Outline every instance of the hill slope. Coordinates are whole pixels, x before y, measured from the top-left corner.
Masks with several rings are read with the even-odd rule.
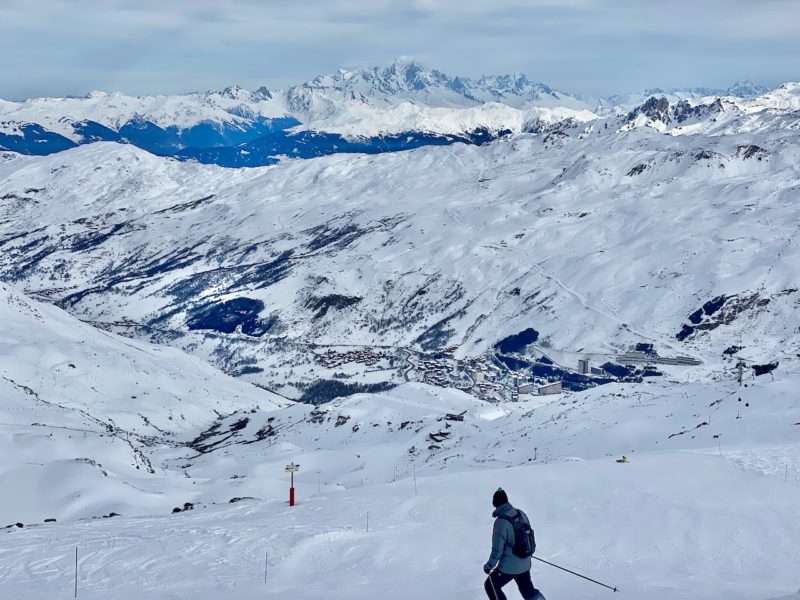
[[[721,369],[725,350],[737,346],[749,364],[783,359],[797,354],[798,228],[793,216],[800,159],[796,131],[779,127],[766,132],[666,135],[644,124],[622,133],[601,127],[540,135],[523,135],[484,147],[454,146],[378,156],[334,156],[311,161],[290,161],[264,169],[233,171],[161,159],[126,145],[91,145],[46,158],[11,157],[0,164],[0,276],[86,319],[117,331],[185,348],[232,372],[299,398],[318,379],[363,386],[423,377],[418,356],[454,346],[462,359],[494,352],[497,341],[531,328],[538,337],[526,354],[528,361],[544,353],[561,365],[575,369],[580,357],[599,365],[618,361],[631,346],[648,343],[663,356],[688,355]],[[340,358],[330,361],[320,356],[329,349]],[[367,354],[347,355],[354,344]],[[651,110],[635,117],[654,118]]]
[[[0,283],[0,450],[4,457],[0,471],[0,487],[13,492],[0,500],[0,522],[36,522],[48,517],[69,518],[155,509],[193,492],[176,474],[166,473],[152,453],[182,447],[190,433],[208,426],[220,415],[239,410],[274,409],[288,404],[282,398],[218,373],[214,368],[177,350],[124,339],[83,324],[54,307],[29,300],[10,287]]]
[[[326,414],[300,404],[266,415],[248,414],[255,422],[270,419],[277,432],[249,445],[248,425],[183,468],[207,490],[231,491],[231,471],[239,490],[259,496],[223,506],[199,504],[187,512],[6,530],[0,582],[16,599],[38,598],[72,585],[72,560],[75,545],[79,546],[81,595],[127,600],[142,596],[212,599],[226,593],[253,600],[268,592],[310,599],[332,593],[358,599],[380,595],[392,599],[432,593],[446,600],[480,596],[483,578],[479,569],[489,554],[491,493],[500,484],[533,519],[538,539],[537,555],[619,587],[619,598],[765,600],[790,593],[798,587],[793,567],[799,559],[797,506],[800,501],[796,421],[800,408],[794,400],[797,373],[738,389],[751,405],[738,404],[729,384],[712,384],[698,391],[687,385],[651,386],[643,395],[630,388],[579,393],[530,411],[507,404],[509,415],[457,392],[437,392],[423,387],[400,389],[391,395],[354,397],[329,406]],[[609,591],[534,562],[534,581],[550,597],[606,598]],[[453,434],[442,450],[403,451],[407,443],[451,422]],[[282,465],[291,459],[300,464],[297,508],[287,509]],[[693,424],[707,411],[711,424],[679,436],[666,435],[670,428]],[[631,463],[618,465],[606,451],[627,448]],[[436,420],[449,410],[465,411],[463,421]],[[570,453],[592,451],[589,460]],[[783,465],[792,465],[785,483]]]

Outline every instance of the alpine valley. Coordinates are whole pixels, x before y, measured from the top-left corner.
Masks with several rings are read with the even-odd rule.
[[[572,95],[517,75],[454,78],[408,58],[387,66],[343,71],[282,90],[230,88],[178,96],[129,97],[116,92],[0,103],[0,499],[0,582],[3,598],[35,599],[71,592],[74,545],[85,548],[79,575],[87,598],[261,598],[267,569],[270,593],[302,599],[337,598],[480,597],[486,503],[499,483],[534,517],[541,555],[619,584],[619,598],[768,600],[797,598],[800,514],[800,83],[770,89],[745,81],[724,89],[660,89],[603,99]],[[537,564],[533,577],[550,598],[604,598],[609,592]],[[283,467],[297,461],[300,504],[288,510]]]

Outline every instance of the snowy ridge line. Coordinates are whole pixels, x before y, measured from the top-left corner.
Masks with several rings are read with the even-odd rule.
[[[121,93],[91,92],[82,98],[39,98],[18,102],[0,100],[0,115],[18,115],[8,121],[25,122],[41,122],[36,118],[50,111],[60,115],[50,123],[52,130],[70,136],[69,129],[58,131],[58,120],[97,122],[107,127],[117,128],[130,120],[143,119],[162,127],[189,128],[200,123],[243,123],[254,116],[269,118],[304,115],[325,118],[325,111],[332,114],[338,105],[361,104],[366,110],[417,106],[464,108],[497,104],[514,108],[529,107],[538,110],[553,108],[557,111],[579,111],[593,106],[632,107],[641,104],[650,97],[666,96],[672,102],[720,97],[743,98],[765,97],[764,105],[775,108],[797,108],[796,104],[785,99],[781,94],[796,85],[787,83],[771,91],[750,81],[739,82],[727,89],[695,88],[651,89],[637,95],[619,96],[601,100],[567,95],[544,84],[531,82],[523,75],[485,76],[477,80],[461,77],[451,77],[411,59],[401,58],[386,67],[371,67],[340,71],[336,75],[323,76],[283,91],[271,91],[263,87],[251,93],[235,85],[220,91],[208,91],[176,96],[127,96]]]
[[[632,115],[654,101],[663,101],[678,110],[672,119],[684,124],[667,126],[658,119],[642,118],[622,126],[625,130],[645,125],[676,134],[717,129],[721,111],[724,123],[750,131],[763,127],[790,126],[798,120],[791,116],[800,109],[800,94],[797,83],[786,83],[771,91],[746,81],[725,90],[701,88],[690,90],[647,90],[645,94],[595,99],[564,94],[544,84],[530,82],[524,75],[485,77],[476,80],[449,76],[411,60],[400,59],[388,66],[343,71],[276,92],[263,87],[251,93],[235,85],[222,90],[171,96],[129,96],[119,93],[93,92],[82,98],[40,98],[17,102],[0,101],[0,148],[34,154],[59,152],[78,144],[106,141],[131,143],[154,153],[227,166],[252,166],[272,163],[286,156],[307,157],[339,152],[383,152],[457,141],[480,143],[509,133],[557,131],[602,119],[620,129],[619,118]],[[774,124],[789,117],[789,123]]]

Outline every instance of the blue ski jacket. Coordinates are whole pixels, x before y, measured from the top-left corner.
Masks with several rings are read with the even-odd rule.
[[[531,559],[516,557],[512,551],[515,539],[513,525],[504,518],[497,518],[502,515],[512,518],[516,517],[518,511],[508,502],[495,509],[492,515],[495,519],[492,536],[492,549],[487,566],[493,569],[496,564],[500,572],[511,575],[520,574],[531,570]],[[523,518],[528,521],[523,512]]]

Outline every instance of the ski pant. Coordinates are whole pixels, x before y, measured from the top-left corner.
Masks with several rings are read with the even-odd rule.
[[[506,595],[502,592],[502,587],[514,580],[523,599],[528,600],[535,598],[538,592],[533,585],[531,578],[530,571],[514,575],[502,573],[498,570],[494,570],[487,578],[484,587],[488,597],[491,600],[507,600]]]

